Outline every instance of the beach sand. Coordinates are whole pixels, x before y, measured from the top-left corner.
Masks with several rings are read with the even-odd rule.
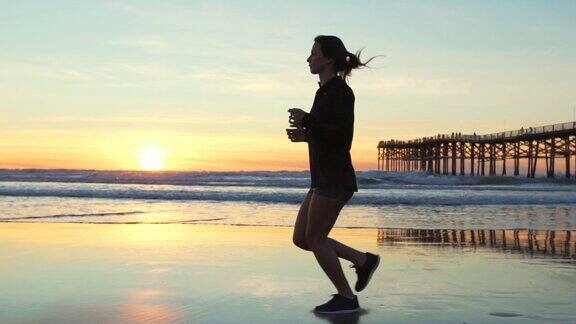
[[[335,291],[312,254],[292,246],[292,227],[167,224],[119,224],[1,223],[0,231],[0,322],[5,323],[332,323],[477,323],[572,322],[576,321],[576,269],[573,258],[556,258],[468,245],[456,246],[420,243],[393,243],[383,240],[378,229],[334,229],[330,236],[361,250],[381,254],[381,265],[366,290],[358,294],[362,312],[353,316],[317,316],[312,311],[315,305],[325,303]],[[348,261],[341,261],[352,286],[356,279]]]

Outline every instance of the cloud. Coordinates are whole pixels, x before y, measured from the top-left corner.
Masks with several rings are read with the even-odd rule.
[[[248,115],[230,115],[224,116],[217,114],[200,114],[196,113],[189,115],[177,114],[171,115],[154,115],[146,112],[146,116],[113,115],[101,116],[68,116],[35,117],[28,120],[20,120],[18,128],[21,128],[23,124],[30,123],[48,128],[55,124],[58,125],[68,124],[76,129],[80,124],[83,127],[91,126],[95,128],[105,127],[110,128],[117,126],[136,125],[140,128],[145,128],[155,125],[169,128],[179,126],[185,127],[200,126],[232,125],[236,126],[241,125],[249,125],[272,122],[259,117]]]
[[[165,78],[173,78],[182,79],[182,74],[166,65],[150,63],[123,63],[111,65],[105,68],[106,72],[112,74],[114,73],[119,74],[123,73],[127,75],[132,75],[145,76]]]
[[[155,36],[135,36],[133,37],[125,37],[111,42],[112,44],[117,45],[122,45],[134,47],[150,51],[157,51],[168,50],[174,48],[167,41]]]
[[[201,17],[212,18],[224,18],[227,16],[225,12],[223,12],[222,7],[214,6],[216,5],[209,6],[205,4],[191,5],[179,5],[165,2],[144,4],[138,3],[137,5],[125,2],[115,2],[110,4],[113,9],[129,14],[151,23],[168,23],[181,25],[182,22],[193,22],[195,18]]]
[[[370,93],[400,95],[438,95],[442,96],[459,95],[467,94],[471,92],[471,86],[469,81],[438,77],[420,76],[386,76],[376,79],[368,79],[364,78],[359,83],[355,83],[356,89]]]
[[[268,76],[260,75],[255,75],[257,76],[250,77],[243,81],[235,84],[235,88],[243,92],[256,93],[267,92],[265,93],[280,91],[286,88],[286,84],[279,82],[278,80]]]
[[[87,72],[77,68],[58,66],[52,66],[39,64],[21,63],[12,63],[10,64],[0,64],[0,68],[5,76],[9,75],[18,77],[27,76],[65,80],[86,81],[94,79],[94,76]]]
[[[99,87],[161,88],[173,88],[190,87],[192,82],[202,82],[202,86],[214,86],[220,89],[224,86],[227,91],[252,94],[259,93],[269,94],[271,92],[282,93],[285,89],[287,83],[278,81],[274,74],[250,73],[237,68],[223,67],[180,68],[165,64],[124,62],[120,63],[97,65],[88,67],[74,68],[58,65],[46,65],[31,63],[25,63],[6,65],[0,63],[0,68],[3,72],[5,77],[12,78],[24,78],[29,81],[34,78],[49,79],[60,81],[77,81],[76,86],[81,86],[85,82],[95,84]]]

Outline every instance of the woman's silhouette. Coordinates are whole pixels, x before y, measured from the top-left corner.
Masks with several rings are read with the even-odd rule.
[[[354,93],[345,80],[352,70],[366,65],[372,58],[364,63],[359,60],[360,50],[356,55],[348,52],[340,39],[334,36],[316,36],[308,61],[311,74],[319,74],[319,84],[310,113],[297,108],[290,108],[289,126],[297,128],[287,130],[289,139],[294,142],[307,142],[309,151],[311,187],[300,207],[294,229],[293,241],[296,246],[313,252],[318,262],[338,291],[329,302],[314,308],[317,313],[347,313],[359,311],[358,301],[345,278],[338,256],[352,262],[358,276],[355,288],[358,292],[365,288],[379,263],[379,256],[369,253],[362,253],[327,236],[335,223],[340,211],[358,189],[350,154],[353,135],[354,111]]]

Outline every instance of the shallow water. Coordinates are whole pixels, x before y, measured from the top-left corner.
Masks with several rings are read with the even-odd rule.
[[[163,224],[157,225],[18,224],[4,223],[0,225],[0,275],[3,294],[0,298],[0,319],[5,323],[52,322],[56,323],[149,322],[194,322],[203,323],[244,321],[254,323],[285,322],[326,323],[512,323],[572,323],[576,321],[576,269],[573,238],[576,233],[558,232],[500,231],[490,232],[471,231],[453,234],[451,229],[434,231],[418,229],[335,229],[332,236],[359,249],[381,254],[382,261],[368,288],[358,295],[362,310],[358,315],[342,317],[318,317],[311,312],[312,306],[325,302],[334,291],[312,255],[291,245],[291,229],[279,227],[224,226]],[[344,271],[351,282],[356,278],[343,260]]]
[[[293,226],[299,208],[298,204],[256,202],[216,201],[176,201],[125,199],[70,198],[64,197],[0,197],[0,221],[21,222],[69,222],[92,223],[200,223],[215,224]],[[335,227],[398,228],[416,228],[495,229],[525,228],[530,229],[559,229],[572,230],[576,229],[576,205],[519,205],[515,206],[495,205],[448,206],[442,205],[390,205],[382,206],[360,205],[348,205],[342,210]],[[301,196],[304,197],[306,190],[301,190]]]

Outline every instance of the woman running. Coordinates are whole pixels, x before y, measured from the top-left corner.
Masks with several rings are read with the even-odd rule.
[[[308,142],[311,182],[311,188],[302,202],[295,224],[293,238],[294,244],[300,248],[313,252],[319,264],[338,291],[327,303],[315,307],[315,312],[332,314],[357,312],[359,308],[358,299],[349,286],[338,258],[343,258],[352,262],[358,276],[355,289],[358,293],[365,288],[379,263],[379,256],[368,252],[363,253],[328,237],[329,233],[336,221],[340,211],[358,189],[350,152],[353,136],[354,110],[354,93],[345,81],[353,69],[366,66],[373,58],[364,63],[359,60],[360,50],[356,55],[348,52],[343,43],[337,36],[316,36],[310,55],[307,60],[311,73],[319,75],[319,84],[310,113],[297,108],[290,108],[289,124],[296,129],[287,129],[289,139],[293,142]]]

